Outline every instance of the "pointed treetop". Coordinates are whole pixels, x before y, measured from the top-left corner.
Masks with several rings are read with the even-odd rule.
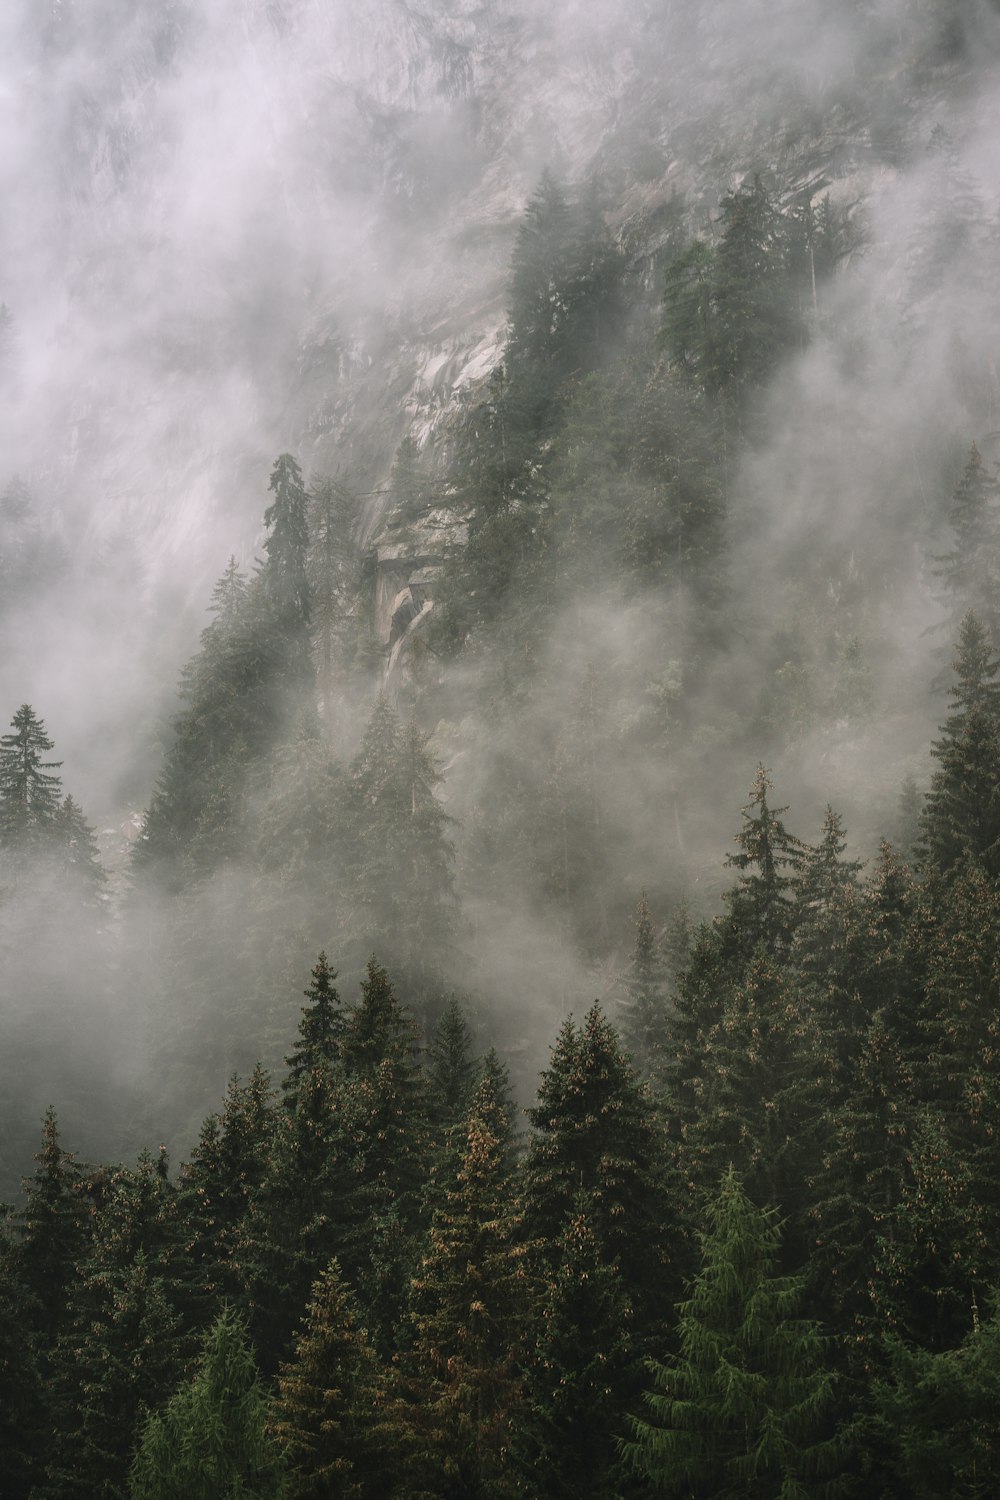
[[[302,1009],[296,1049],[285,1059],[288,1073],[282,1085],[287,1101],[294,1106],[302,1076],[320,1067],[333,1068],[340,1060],[342,1043],[347,1023],[341,1007],[341,1000],[334,984],[336,972],[329,966],[325,952],[321,952],[312,973],[312,984],[303,994],[309,1003]]]

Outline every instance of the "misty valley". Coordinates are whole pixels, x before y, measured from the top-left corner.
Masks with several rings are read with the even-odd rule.
[[[621,0],[534,8],[503,0],[15,0],[0,16],[0,164],[10,206],[0,239],[0,1500],[677,1500],[979,1497],[1000,1493],[1000,349],[1000,9],[994,0]]]

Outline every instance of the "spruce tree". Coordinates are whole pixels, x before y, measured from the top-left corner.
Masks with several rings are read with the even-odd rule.
[[[536,1104],[527,1112],[533,1129],[524,1166],[525,1234],[539,1246],[543,1266],[553,1266],[563,1231],[581,1190],[588,1195],[593,1228],[606,1264],[618,1263],[625,1294],[632,1300],[637,1316],[652,1328],[669,1303],[672,1268],[665,1265],[662,1226],[672,1207],[669,1183],[652,1103],[619,1045],[616,1033],[595,1003],[579,1031],[570,1018],[564,1023],[552,1052],[549,1068],[542,1074]]]
[[[277,624],[299,643],[308,632],[311,608],[311,591],[308,573],[309,532],[308,527],[308,498],[298,464],[291,454],[284,453],[274,462],[268,487],[275,497],[264,513],[264,524],[268,531],[263,547],[267,555],[264,572],[267,590],[275,608]]]
[[[187,1248],[188,1273],[196,1299],[215,1306],[223,1296],[234,1300],[243,1292],[238,1262],[246,1218],[267,1174],[274,1131],[274,1096],[267,1073],[258,1065],[245,1085],[236,1076],[230,1081],[221,1113],[207,1117],[190,1161],[181,1168],[178,1186],[179,1207]]]
[[[524,1247],[518,1244],[504,1144],[474,1108],[468,1121],[465,1152],[452,1190],[436,1214],[410,1293],[413,1345],[409,1360],[415,1376],[417,1442],[426,1449],[428,1467],[441,1473],[439,1494],[459,1500],[478,1500],[518,1493],[509,1460],[522,1402],[519,1372],[530,1284]]]
[[[643,893],[634,915],[635,939],[631,963],[625,978],[622,1024],[622,1037],[641,1068],[656,1078],[661,1070],[668,1029],[665,964],[655,934],[649,906]]]
[[[736,836],[739,853],[728,855],[726,863],[741,872],[736,886],[726,895],[729,911],[727,938],[736,956],[746,960],[760,943],[769,954],[779,956],[788,951],[794,927],[794,894],[796,879],[806,853],[806,846],[786,829],[781,817],[788,808],[770,808],[767,795],[774,789],[769,774],[763,765],[758,765],[749,802],[742,812],[743,826]]]
[[[428,1052],[426,1066],[429,1105],[432,1119],[438,1129],[448,1131],[466,1120],[477,1078],[477,1064],[472,1055],[472,1037],[465,1010],[455,995],[451,995],[434,1032]]]
[[[818,1325],[798,1316],[803,1296],[803,1278],[778,1274],[780,1231],[774,1211],[753,1206],[732,1167],[728,1170],[708,1211],[708,1228],[701,1236],[701,1267],[679,1309],[678,1355],[668,1363],[650,1361],[655,1386],[645,1395],[647,1417],[632,1419],[633,1439],[624,1445],[624,1456],[636,1472],[665,1495],[712,1496],[716,1500],[771,1500],[818,1492],[817,1482],[836,1465],[836,1445],[824,1430],[831,1412],[833,1386]]]
[[[162,1410],[152,1412],[144,1426],[130,1474],[130,1500],[280,1500],[287,1494],[285,1473],[275,1446],[266,1429],[267,1403],[242,1321],[231,1309],[225,1309],[206,1333],[193,1377],[180,1386]]]
[[[82,905],[92,908],[99,907],[104,894],[107,878],[102,865],[94,829],[88,824],[82,811],[71,796],[67,795],[57,812],[55,834],[57,842],[59,863]]]
[[[317,1280],[294,1345],[293,1357],[281,1367],[268,1426],[289,1471],[288,1500],[382,1500],[389,1490],[398,1462],[398,1434],[388,1413],[388,1381],[360,1324],[355,1301],[334,1259]]]
[[[296,1324],[306,1304],[312,1284],[335,1255],[345,1255],[347,1244],[357,1248],[357,1261],[351,1260],[353,1274],[368,1243],[365,1210],[356,1181],[360,1154],[356,1138],[358,1106],[353,1092],[343,1087],[324,1063],[301,1075],[293,1108],[275,1112],[274,1134],[265,1171],[238,1232],[233,1261],[251,1314],[251,1329],[261,1368],[269,1376],[288,1353]]]
[[[43,1351],[50,1352],[65,1319],[67,1301],[75,1278],[76,1265],[82,1260],[89,1243],[91,1210],[84,1191],[88,1171],[62,1145],[55,1111],[50,1107],[43,1118],[41,1148],[35,1159],[37,1166],[32,1176],[24,1181],[25,1200],[15,1219],[17,1233],[10,1250],[13,1264],[28,1293],[27,1312]]]
[[[936,1353],[907,1344],[899,1338],[887,1340],[887,1368],[872,1385],[879,1435],[888,1453],[888,1477],[894,1493],[905,1494],[909,1500],[938,1500],[943,1494],[958,1500],[986,1500],[1000,1491],[1000,1436],[995,1418],[1000,1398],[1000,1323],[994,1299],[981,1320],[973,1308],[974,1323],[959,1345]]]
[[[734,1163],[746,1181],[748,1193],[759,1203],[775,1203],[786,1213],[798,1208],[809,1171],[814,1167],[823,1135],[823,1102],[817,1032],[808,1009],[795,994],[787,974],[761,944],[741,982],[726,995],[720,1020],[704,1034],[697,1115],[685,1126],[681,1154],[689,1179],[708,1189],[728,1163]]]
[[[342,1044],[347,1024],[334,983],[336,972],[330,968],[325,953],[321,952],[312,973],[312,984],[304,994],[309,1003],[302,1011],[296,1048],[285,1060],[287,1073],[282,1085],[287,1104],[294,1109],[299,1083],[303,1076],[321,1066],[332,1069],[339,1064]]]
[[[142,1247],[126,1260],[116,1255],[94,1257],[81,1268],[81,1282],[73,1298],[74,1318],[59,1340],[53,1362],[53,1436],[44,1479],[37,1492],[40,1500],[127,1500],[129,1464],[143,1414],[166,1399],[180,1377],[185,1349],[168,1285],[152,1254]]]
[[[995,476],[988,472],[977,447],[973,444],[952,498],[948,518],[954,534],[952,550],[937,559],[937,573],[942,583],[952,636],[958,636],[964,616],[971,610],[983,625],[994,652],[1000,649],[1000,487]]]
[[[581,1190],[564,1225],[554,1263],[541,1294],[534,1349],[527,1376],[528,1413],[517,1444],[534,1493],[542,1500],[573,1496],[581,1500],[601,1500],[617,1491],[616,1476],[619,1437],[625,1426],[625,1412],[638,1395],[637,1366],[632,1356],[632,1309],[617,1263],[607,1261],[594,1221],[593,1206],[587,1194]]]
[[[24,703],[12,718],[10,732],[0,737],[0,840],[11,849],[37,848],[46,844],[54,834],[59,816],[61,779],[55,772],[63,763],[43,759],[54,746],[45,731],[45,727],[30,705]]]
[[[993,878],[1000,874],[1000,685],[995,680],[1000,667],[982,623],[971,611],[962,621],[954,667],[957,680],[950,691],[952,710],[931,750],[936,762],[921,821],[922,857],[930,868],[946,875],[968,858],[980,864]]]

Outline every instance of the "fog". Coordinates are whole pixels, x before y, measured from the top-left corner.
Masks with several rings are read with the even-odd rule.
[[[947,546],[946,505],[971,442],[996,458],[1000,387],[996,366],[1000,20],[993,5],[794,0],[517,4],[211,0],[10,0],[0,16],[0,297],[13,317],[0,380],[1,485],[24,484],[49,561],[27,579],[3,570],[0,715],[32,702],[54,740],[64,782],[96,825],[114,878],[106,912],[112,969],[73,974],[75,1030],[88,1057],[114,1014],[117,1040],[92,1068],[134,1082],[154,1073],[163,1036],[213,1014],[208,980],[165,1021],[164,913],[145,912],[156,983],[126,997],[114,975],[144,941],[121,933],[125,828],[148,802],[169,738],[179,669],[196,648],[210,588],[231,554],[253,567],[274,456],[290,450],[308,473],[335,472],[357,499],[357,537],[377,542],[394,453],[406,431],[418,433],[432,469],[447,448],[458,391],[472,391],[502,355],[510,260],[520,214],[544,167],[577,184],[597,175],[609,228],[626,250],[635,301],[657,304],[669,206],[679,207],[683,239],[711,233],[721,196],[757,171],[789,202],[832,198],[855,233],[807,346],[778,372],[727,480],[728,595],[739,629],[725,656],[688,687],[680,759],[651,754],[617,783],[611,744],[600,770],[607,870],[628,906],[648,886],[668,905],[688,894],[709,914],[726,878],[722,863],[758,758],[767,756],[802,837],[816,837],[826,801],[842,807],[862,854],[889,832],[904,777],[925,781],[943,639],[932,559]],[[614,711],[624,720],[671,701],[687,650],[688,600],[621,598],[612,586],[556,612],[542,666],[563,688],[505,727],[479,713],[475,662],[450,667],[427,727],[448,770],[441,795],[458,820],[459,869],[491,757],[507,753],[525,772],[569,736],[573,694],[591,667],[614,685]],[[536,1068],[561,1013],[612,989],[630,936],[610,911],[600,960],[520,894],[466,892],[459,988],[474,979],[481,1021]],[[785,638],[834,663],[863,624],[875,715],[805,720],[782,740],[732,746],[719,726],[780,667]],[[211,1060],[218,1093],[266,1032],[271,1060],[280,1057],[325,919],[315,911],[282,918],[303,944],[284,1013],[252,1018],[260,940],[239,928],[244,871],[198,898],[219,929],[218,964],[239,948],[248,1042]],[[6,1001],[18,1038],[66,1019],[67,974],[53,980],[45,940],[11,908],[7,914]],[[66,1077],[65,1040],[50,1031],[55,1063],[28,1091],[36,1112]],[[94,1146],[130,1144],[128,1119],[92,1131]],[[356,744],[368,695],[349,698],[347,745]],[[213,1105],[197,1085],[181,1109],[185,1119]],[[103,1109],[87,1096],[73,1107],[75,1128]]]

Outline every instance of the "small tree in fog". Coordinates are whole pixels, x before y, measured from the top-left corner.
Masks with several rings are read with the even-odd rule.
[[[35,843],[54,827],[60,808],[61,778],[53,773],[63,762],[47,761],[44,757],[54,746],[45,731],[44,723],[36,716],[31,706],[24,703],[11,720],[11,730],[0,738],[0,838],[7,844]]]

